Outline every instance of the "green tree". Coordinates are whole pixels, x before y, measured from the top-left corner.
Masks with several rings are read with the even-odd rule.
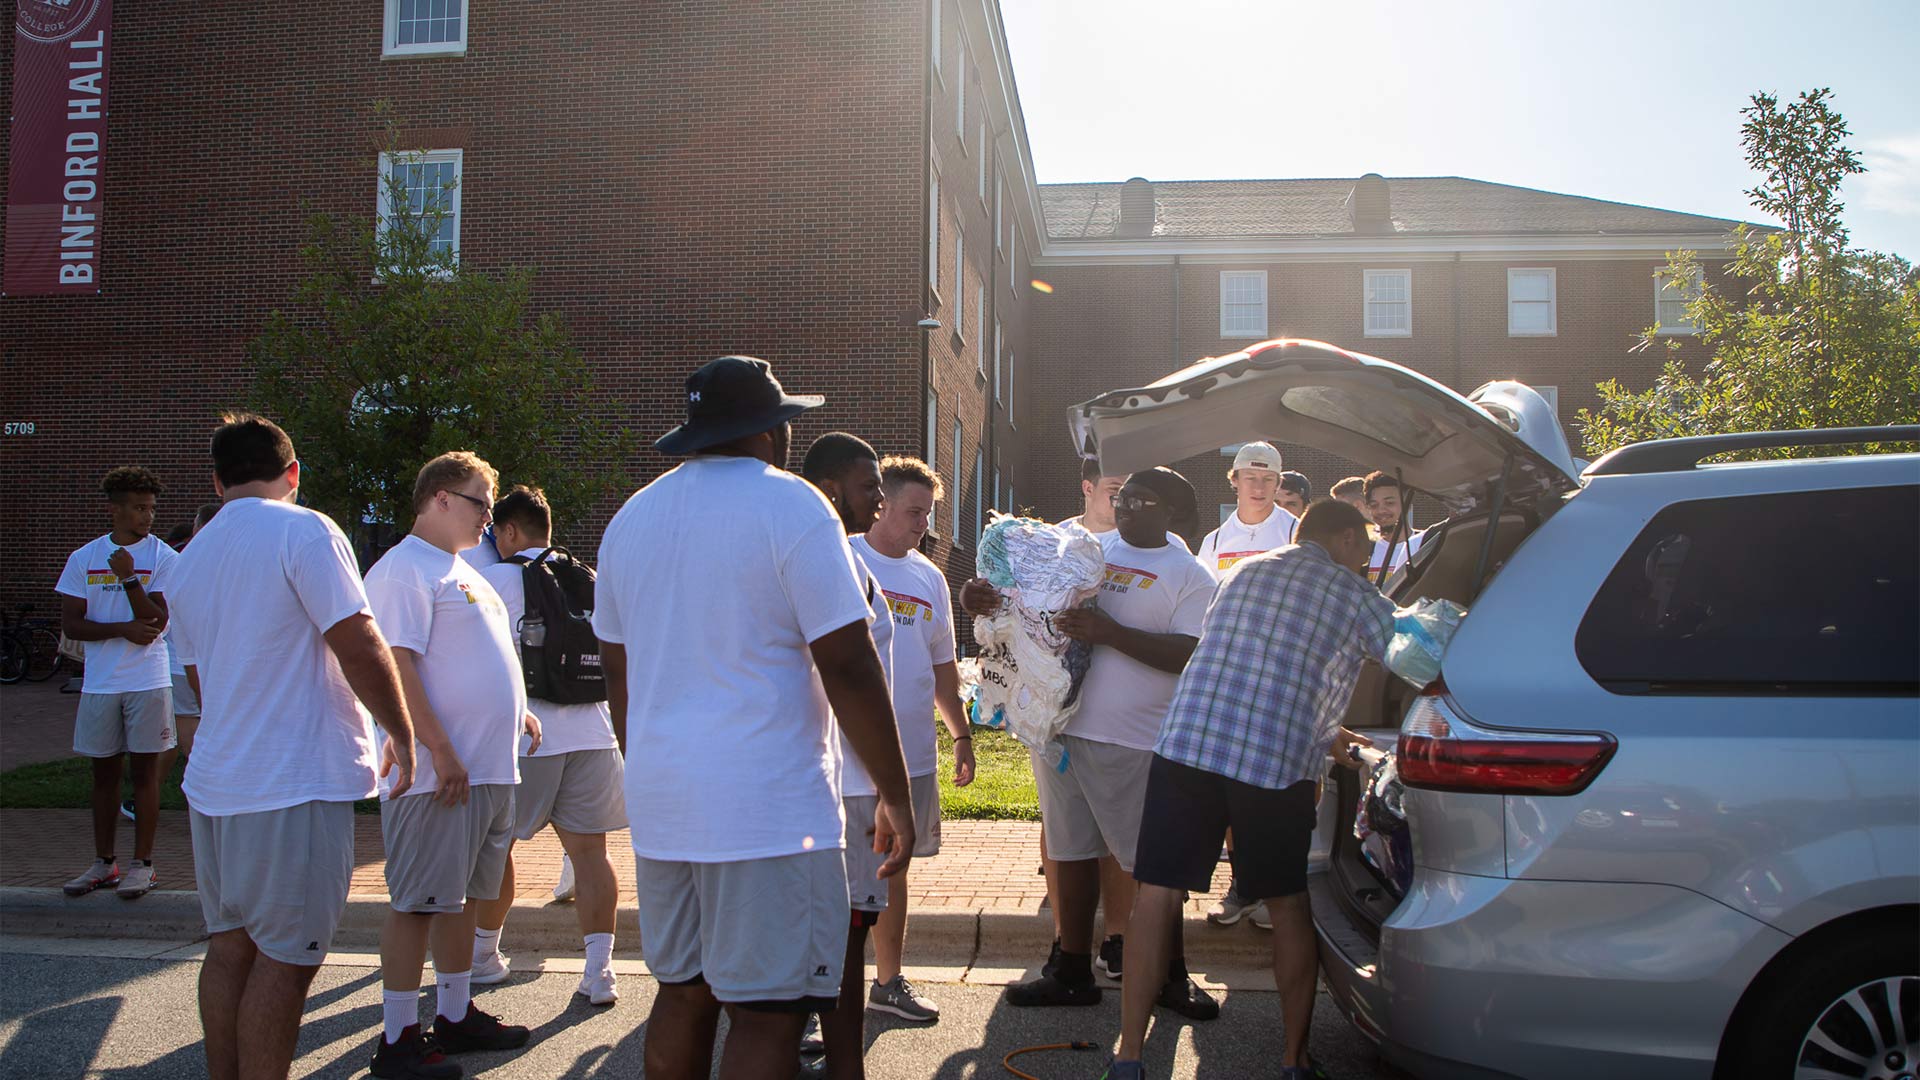
[[[382,179],[386,208],[378,220],[315,214],[308,219],[308,238],[300,253],[307,272],[285,310],[275,310],[248,350],[256,369],[251,405],[284,425],[300,449],[304,492],[309,501],[351,530],[363,522],[410,523],[412,481],[422,463],[448,450],[472,449],[497,468],[504,484],[527,483],[544,489],[562,525],[578,520],[595,500],[625,485],[623,468],[632,450],[632,437],[599,419],[594,382],[557,313],[531,314],[531,270],[480,271],[463,265],[443,234],[455,188],[438,182],[419,151],[390,152]],[[376,107],[394,147],[397,126],[383,108]]]
[[[1686,314],[1712,355],[1697,373],[1671,356],[1650,388],[1634,392],[1613,379],[1599,385],[1600,409],[1581,409],[1576,420],[1590,457],[1646,439],[1742,431],[1910,423],[1920,414],[1920,274],[1900,256],[1850,248],[1839,190],[1845,177],[1866,171],[1846,144],[1847,124],[1829,102],[1830,91],[1819,88],[1782,107],[1774,95],[1756,93],[1742,113],[1747,161],[1762,178],[1748,193],[1754,206],[1786,223],[1783,231],[1736,226],[1731,260],[1718,280],[1707,278],[1696,252],[1674,252],[1659,278],[1689,295]],[[1639,349],[1679,350],[1672,337],[1657,337],[1658,324],[1646,331]],[[1811,447],[1769,452],[1769,457],[1829,453],[1833,450]],[[1856,446],[1842,449],[1868,453],[1880,447]]]

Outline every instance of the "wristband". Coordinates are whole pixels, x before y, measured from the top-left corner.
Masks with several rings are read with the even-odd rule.
[[[118,579],[119,583],[125,586],[131,584],[139,583],[139,577],[136,573],[135,575]]]
[[[971,741],[972,736],[968,734],[959,736],[953,737],[953,741],[957,742],[960,741]]]

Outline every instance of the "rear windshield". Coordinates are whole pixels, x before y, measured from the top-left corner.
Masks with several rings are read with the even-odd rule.
[[[1589,607],[1576,635],[1576,655],[1593,678],[1616,692],[1828,692],[1906,695],[1920,693],[1920,486],[1898,486],[1703,500],[1674,504],[1657,514],[1622,557]]]
[[[1421,457],[1453,434],[1420,409],[1373,387],[1356,389],[1340,386],[1315,385],[1294,387],[1283,392],[1281,400],[1284,407],[1309,418],[1350,430],[1411,456]]]

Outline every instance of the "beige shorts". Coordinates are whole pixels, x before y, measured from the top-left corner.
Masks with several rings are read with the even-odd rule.
[[[1051,768],[1035,752],[1032,756],[1048,856],[1057,861],[1077,861],[1113,855],[1122,868],[1131,873],[1143,814],[1147,776],[1153,756],[1152,752],[1067,735],[1061,737],[1068,751],[1066,772]]]
[[[173,711],[176,716],[187,716],[198,717],[201,713],[201,707],[198,696],[194,691],[191,683],[186,674],[172,674],[172,695]]]
[[[617,749],[577,751],[543,757],[522,757],[519,762],[521,780],[515,791],[515,839],[529,840],[549,824],[575,834],[604,834],[626,827],[623,760]]]
[[[171,688],[163,687],[150,690],[107,694],[83,692],[75,720],[74,751],[84,756],[96,758],[114,757],[124,753],[159,753],[175,747],[177,742]]]
[[[392,908],[409,913],[461,912],[465,901],[497,899],[508,856],[514,819],[514,784],[472,785],[466,805],[449,807],[437,801],[433,792],[380,801],[381,828],[386,856],[385,873]]]
[[[872,850],[872,831],[875,827],[878,796],[843,796],[845,819],[845,866],[850,907],[856,911],[875,913],[882,911],[887,905],[888,883],[876,875],[886,856]]]
[[[939,781],[937,772],[910,777],[911,800],[915,821],[916,841],[913,853],[917,859],[936,855],[940,852],[941,829]],[[849,832],[849,845],[853,842]]]
[[[195,874],[203,916],[210,934],[243,928],[256,947],[271,959],[292,965],[317,966],[323,962],[346,907],[353,868],[354,815],[352,802],[313,802],[270,811],[215,817],[189,810]]]
[[[817,1010],[832,1010],[838,997],[849,928],[849,907],[842,850],[830,849],[770,858],[712,863],[661,861],[635,856],[640,931],[646,962],[657,979],[669,985],[704,980],[718,1000],[731,1003],[809,1006]]]

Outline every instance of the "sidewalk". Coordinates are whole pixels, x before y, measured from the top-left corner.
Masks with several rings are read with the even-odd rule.
[[[1038,871],[1039,824],[1030,822],[943,821],[941,855],[914,861],[910,871],[909,907],[1037,914],[1045,904],[1045,881]],[[77,809],[0,809],[0,887],[57,888],[84,867],[92,851],[90,812]],[[515,845],[516,900],[546,902],[558,877],[562,850],[552,831]],[[196,890],[187,814],[163,810],[154,857],[163,890]],[[356,814],[354,896],[385,897],[384,858],[378,816]],[[634,904],[633,861],[626,831],[609,835],[608,845],[625,908]],[[1227,885],[1227,868],[1223,863],[1216,871],[1213,892],[1189,901],[1189,915],[1202,915]],[[120,822],[120,855],[131,855],[132,823]]]

